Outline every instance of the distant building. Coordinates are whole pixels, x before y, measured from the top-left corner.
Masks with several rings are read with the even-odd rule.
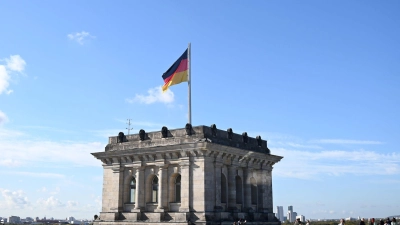
[[[283,206],[277,206],[277,211],[276,216],[281,222],[285,222],[284,221]]]
[[[287,219],[288,220],[290,221],[288,222],[294,222],[296,219],[297,213],[295,212],[293,212],[293,206],[288,206]]]
[[[17,224],[21,223],[20,217],[16,216],[10,216],[8,219],[8,223]]]
[[[292,215],[292,222],[294,222],[296,220],[297,216],[297,212],[293,212]]]
[[[357,219],[356,218],[349,217],[344,219],[346,220],[344,221],[356,221]]]
[[[68,217],[67,221],[70,223],[72,223],[76,220],[75,219],[73,216],[69,216],[71,217]]]
[[[296,216],[296,219],[299,218],[301,222],[305,222],[305,216],[301,215]]]

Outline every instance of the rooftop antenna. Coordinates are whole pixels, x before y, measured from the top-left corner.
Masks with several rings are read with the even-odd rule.
[[[128,136],[129,134],[130,130],[134,129],[130,127],[131,125],[131,119],[127,119],[128,123],[127,121],[128,127],[129,128],[125,128],[128,130]]]

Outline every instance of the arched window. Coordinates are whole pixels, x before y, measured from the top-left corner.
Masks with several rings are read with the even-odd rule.
[[[152,181],[152,195],[151,202],[157,203],[158,201],[158,188],[159,186],[158,181],[158,177],[156,176],[155,175]]]
[[[181,175],[178,175],[175,180],[175,202],[181,202]]]
[[[256,182],[254,178],[252,178],[250,179],[251,185],[251,204],[257,204],[257,187]]]
[[[136,187],[136,179],[133,177],[130,183],[130,201],[131,203],[135,203]]]
[[[224,174],[221,173],[221,203],[227,203],[227,182],[225,177]]]
[[[236,203],[238,204],[242,204],[242,178],[241,180],[240,176],[236,176]]]

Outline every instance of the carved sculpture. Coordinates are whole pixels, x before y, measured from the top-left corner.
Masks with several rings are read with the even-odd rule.
[[[168,136],[168,128],[164,126],[163,126],[161,130],[162,138],[167,138]]]
[[[243,141],[245,144],[248,143],[248,137],[247,132],[243,132],[245,133],[242,133]]]
[[[186,135],[192,135],[192,125],[189,123],[187,123],[185,127],[186,133]]]
[[[228,128],[227,131],[229,141],[230,139],[231,141],[233,136],[233,132],[232,128]]]
[[[261,136],[256,136],[256,140],[259,147],[261,147],[262,143],[262,141]]]
[[[212,124],[211,126],[212,136],[215,137],[216,137],[216,135],[217,129],[215,124]]]
[[[118,143],[120,143],[124,142],[125,136],[123,132],[119,132],[118,137]]]
[[[146,132],[142,129],[139,131],[139,136],[141,141],[145,140],[146,136]]]

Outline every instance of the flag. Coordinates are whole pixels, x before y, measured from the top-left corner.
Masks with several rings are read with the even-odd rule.
[[[170,86],[181,83],[182,82],[188,81],[188,49],[186,49],[186,50],[176,61],[162,76],[164,80],[164,84],[162,88],[163,92],[165,92]]]

